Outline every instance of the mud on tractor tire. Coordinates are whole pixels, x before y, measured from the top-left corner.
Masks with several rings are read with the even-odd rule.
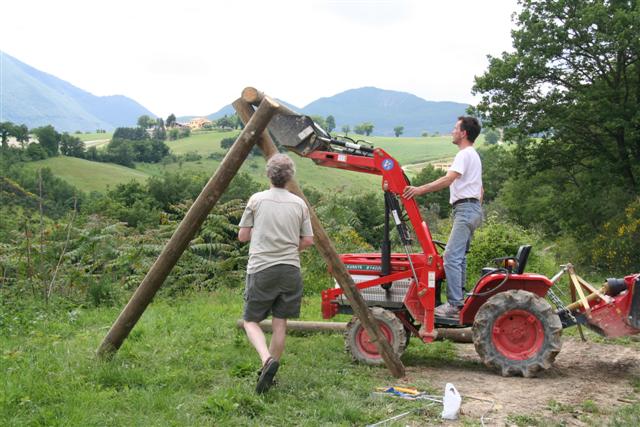
[[[478,310],[473,326],[473,341],[477,352],[485,365],[498,371],[504,376],[516,376],[533,377],[540,371],[550,368],[561,348],[561,338],[562,326],[559,318],[546,300],[530,292],[520,290],[504,291],[493,296]]]
[[[344,334],[345,338],[345,349],[351,356],[354,361],[370,365],[379,365],[384,363],[382,357],[379,353],[375,343],[371,342],[369,335],[358,318],[354,316],[348,323]],[[399,357],[402,355],[408,342],[406,331],[401,321],[391,311],[378,307],[373,307],[371,310],[373,317],[378,321],[381,331],[390,344],[395,354]]]

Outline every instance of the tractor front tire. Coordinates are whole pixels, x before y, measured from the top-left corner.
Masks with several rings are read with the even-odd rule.
[[[498,371],[504,376],[513,376],[534,377],[539,372],[550,368],[561,348],[562,323],[549,303],[544,299],[530,292],[521,290],[512,290],[496,294],[481,306],[475,318],[472,331],[474,345],[478,354],[485,365]]]
[[[351,356],[354,361],[365,364],[372,365],[379,365],[384,363],[375,343],[371,342],[369,335],[358,318],[354,316],[348,323],[344,334],[345,338],[345,349]],[[400,357],[406,348],[408,341],[406,331],[401,321],[391,311],[378,307],[373,307],[371,310],[373,317],[378,321],[381,331],[391,346],[395,354]]]

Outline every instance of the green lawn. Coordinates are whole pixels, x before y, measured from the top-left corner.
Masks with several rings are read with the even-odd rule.
[[[151,304],[114,359],[107,362],[96,361],[94,352],[121,308],[77,308],[53,311],[52,306],[36,308],[32,305],[12,312],[10,320],[4,317],[0,358],[3,392],[0,396],[0,423],[9,426],[36,425],[102,426],[143,425],[241,425],[253,426],[274,425],[362,425],[382,420],[394,414],[412,409],[427,409],[427,414],[416,414],[402,420],[408,422],[438,421],[440,408],[417,402],[371,397],[376,387],[395,383],[386,368],[355,365],[343,350],[342,334],[328,334],[290,337],[278,376],[278,384],[264,396],[257,396],[254,391],[259,360],[244,335],[234,324],[241,315],[241,290],[224,290],[217,292],[173,299],[160,299]],[[318,297],[305,300],[303,318],[320,318]],[[419,382],[413,385],[435,393],[430,384]],[[424,350],[424,346],[416,344],[415,349]]]
[[[44,160],[26,163],[27,167],[34,169],[42,167],[47,167],[51,169],[54,174],[80,189],[87,192],[96,191],[104,191],[109,187],[113,187],[119,184],[128,182],[132,180],[146,181],[149,175],[143,171],[137,170],[114,164],[94,162],[82,159],[71,157],[58,156]]]
[[[254,391],[259,360],[244,334],[234,326],[242,311],[242,289],[222,289],[214,292],[180,297],[158,296],[148,308],[115,357],[109,361],[96,360],[95,351],[123,306],[123,300],[112,307],[77,306],[54,299],[48,306],[27,296],[14,301],[4,300],[0,316],[0,374],[3,388],[0,394],[0,424],[6,426],[45,425],[85,426],[174,425],[292,426],[361,425],[374,423],[411,410],[418,410],[394,425],[441,425],[441,406],[423,401],[409,401],[371,395],[377,387],[393,385],[413,386],[434,395],[441,395],[441,385],[425,376],[411,375],[401,381],[393,378],[385,367],[372,367],[354,364],[344,351],[342,334],[298,334],[289,336],[275,387],[260,397]],[[446,341],[425,345],[413,338],[403,358],[406,367],[441,366],[446,363],[467,366],[472,370],[484,370],[478,363],[456,356],[457,347]],[[627,398],[636,403],[601,413],[583,405],[594,425],[636,426],[640,410],[636,393]],[[539,411],[509,416],[510,426],[549,425],[550,418],[541,417]],[[320,320],[320,297],[313,296],[303,299],[302,319]],[[463,414],[456,425],[480,426],[479,419]],[[640,390],[639,381],[630,377],[637,394]],[[512,381],[545,381],[517,378]]]

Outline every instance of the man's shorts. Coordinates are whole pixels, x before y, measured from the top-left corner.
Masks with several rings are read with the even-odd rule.
[[[244,294],[245,304],[243,318],[246,321],[259,322],[267,318],[271,312],[273,317],[285,319],[299,317],[303,288],[301,272],[299,268],[293,265],[283,264],[278,264],[252,274],[247,274]]]

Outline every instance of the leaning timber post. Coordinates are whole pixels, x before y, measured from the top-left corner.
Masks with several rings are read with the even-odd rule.
[[[160,287],[207,217],[209,213],[224,192],[253,147],[259,135],[263,132],[279,106],[277,102],[265,97],[255,114],[247,124],[189,210],[149,271],[105,337],[97,351],[98,357],[107,358],[114,354],[120,347],[143,313]]]
[[[315,237],[316,247],[325,260],[331,273],[345,293],[356,315],[369,335],[376,346],[386,365],[394,377],[399,378],[404,377],[405,373],[404,366],[380,330],[378,324],[373,317],[361,295],[357,290],[354,282],[340,258],[328,235],[322,226],[313,208],[305,196],[294,178],[286,185],[289,190],[303,199],[309,208],[310,217]],[[232,104],[242,121],[246,124],[253,113],[253,105],[260,105],[263,99],[270,99],[253,88],[245,88],[242,93],[242,97]],[[266,130],[261,136],[257,144],[263,151],[266,159],[277,152],[277,148]],[[282,105],[278,107],[278,113],[289,114],[296,114]]]

